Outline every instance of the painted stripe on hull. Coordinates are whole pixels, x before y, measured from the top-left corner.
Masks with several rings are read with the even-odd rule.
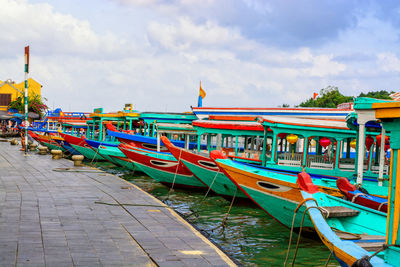
[[[100,155],[90,148],[86,147],[79,146],[77,145],[71,144],[73,148],[86,157],[87,159],[92,160],[104,161],[105,159]]]

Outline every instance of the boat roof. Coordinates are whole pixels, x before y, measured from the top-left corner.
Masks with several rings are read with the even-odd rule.
[[[259,122],[268,127],[278,125],[286,125],[306,127],[323,128],[327,129],[331,129],[350,130],[348,127],[345,119],[332,119],[328,118],[324,119],[320,118],[307,118],[287,116],[260,116]]]
[[[126,119],[138,118],[140,117],[140,113],[136,112],[129,112],[117,111],[119,112],[103,113],[92,113],[89,115],[91,119],[92,118],[118,118],[123,119],[128,118]]]
[[[165,123],[156,123],[157,131],[161,133],[165,133],[182,134],[196,134],[197,132],[191,124],[185,124]]]
[[[236,121],[228,120],[230,121],[220,120],[196,120],[192,122],[193,126],[198,127],[212,129],[219,129],[234,130],[255,131],[264,131],[264,128],[259,122],[255,121]]]
[[[229,107],[224,108],[222,107],[192,107],[193,111],[199,119],[206,119],[213,115],[245,116],[267,116],[271,115],[280,116],[286,116],[309,117],[322,117],[343,118],[353,110],[346,108],[305,108],[301,107],[295,108],[251,108]]]

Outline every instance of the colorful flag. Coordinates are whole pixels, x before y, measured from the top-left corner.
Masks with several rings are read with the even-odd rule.
[[[397,93],[390,94],[390,96],[392,99],[392,100],[396,101],[400,101],[400,92],[395,92]]]
[[[200,83],[199,96],[202,96],[200,97],[205,98],[206,96],[206,92],[202,89],[201,84],[201,80]]]
[[[25,72],[28,73],[29,73],[29,46],[26,46],[25,49]]]
[[[318,93],[313,93],[313,100],[315,100],[318,95]]]
[[[202,89],[201,84],[201,80],[200,83],[199,93],[198,102],[198,107],[202,107],[202,99],[206,97],[206,92]]]

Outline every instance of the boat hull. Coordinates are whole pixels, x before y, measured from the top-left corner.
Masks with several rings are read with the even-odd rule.
[[[119,148],[128,158],[132,160],[137,167],[158,182],[168,185],[174,185],[174,187],[189,188],[205,188],[206,186],[200,181],[185,167],[176,160],[172,155],[168,154],[142,150],[124,144],[120,144]]]

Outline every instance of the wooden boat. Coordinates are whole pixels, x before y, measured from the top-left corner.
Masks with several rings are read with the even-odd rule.
[[[176,146],[166,137],[161,137],[162,142],[175,157],[184,165],[199,179],[205,184],[214,192],[218,194],[231,197],[235,195],[236,197],[247,198],[245,194],[239,190],[236,186],[210,158],[209,153],[212,149],[219,147],[224,150],[230,157],[240,161],[257,164],[262,162],[253,155],[258,155],[260,146],[256,147],[254,143],[254,137],[263,135],[264,130],[261,124],[255,121],[255,117],[243,117],[215,116],[209,118],[212,120],[198,120],[191,122],[199,140],[201,135],[207,136],[207,150],[184,148]],[[240,148],[238,142],[238,137],[253,140],[253,150],[243,148],[243,144]],[[220,136],[213,146],[211,138],[218,136]],[[225,147],[222,146],[224,137],[226,141],[230,138]],[[244,146],[250,146],[250,143]],[[230,145],[229,141],[233,141]],[[244,156],[241,154],[247,154]]]
[[[104,157],[94,151],[85,141],[86,138],[83,136],[78,137],[73,135],[64,133],[60,133],[61,137],[77,151],[88,159],[91,160],[104,161],[105,159]]]
[[[89,118],[86,122],[88,126],[84,137],[80,132],[75,136],[71,134],[64,134],[67,141],[76,150],[90,160],[106,160],[120,166],[119,158],[115,159],[109,155],[110,153],[124,159],[125,155],[119,151],[118,146],[119,142],[106,134],[107,132],[105,125],[109,123],[115,123],[119,128],[132,130],[139,117],[139,113],[134,111],[130,112],[121,111],[112,113],[103,113],[101,109],[95,109],[94,112],[89,115]],[[133,164],[127,165],[125,160],[123,165],[128,168]]]
[[[137,166],[144,172],[155,180],[168,186],[171,186],[185,188],[205,188],[206,186],[191,173],[185,166],[180,163],[169,153],[145,150],[123,143],[121,143],[118,148]]]
[[[354,105],[358,113],[357,121],[361,133],[363,133],[366,122],[379,120],[384,130],[391,133],[391,141],[390,146],[392,150],[392,158],[390,174],[390,193],[388,199],[388,207],[387,220],[384,213],[361,206],[356,206],[360,209],[365,210],[371,214],[363,220],[357,219],[349,219],[347,222],[357,221],[358,224],[352,224],[351,227],[359,227],[359,225],[367,225],[368,229],[362,230],[366,233],[375,235],[369,231],[378,229],[382,232],[386,229],[386,234],[385,238],[366,236],[363,232],[359,241],[351,242],[342,240],[339,235],[331,230],[332,229],[328,219],[324,218],[315,206],[324,196],[316,195],[315,190],[312,185],[308,188],[304,188],[304,199],[310,199],[310,195],[315,199],[317,203],[310,201],[305,202],[309,210],[308,211],[317,231],[325,245],[334,253],[339,263],[343,266],[400,266],[400,229],[399,224],[400,202],[398,198],[400,195],[400,163],[399,159],[400,137],[400,102],[388,101],[363,98],[357,98]],[[380,214],[383,218],[376,218],[376,214]],[[376,250],[371,256],[369,250]],[[383,224],[382,220],[387,222],[386,228]],[[384,142],[380,145],[383,149]],[[380,240],[381,246],[377,245]],[[351,203],[353,207],[357,204]]]
[[[64,140],[60,137],[56,135],[58,134],[54,132],[48,132],[43,134],[36,133],[36,137],[40,140],[39,141],[42,145],[47,146],[49,150],[62,150],[63,152],[67,151],[62,147],[58,141]]]
[[[299,178],[299,183],[304,205],[308,209],[304,210],[309,216],[316,231],[323,242],[329,249],[342,266],[392,266],[384,263],[383,252],[379,253],[375,256],[371,257],[374,252],[380,250],[385,243],[386,237],[386,213],[381,212],[335,197],[319,192],[317,187],[313,185],[310,176],[307,181],[307,174],[303,173]]]

